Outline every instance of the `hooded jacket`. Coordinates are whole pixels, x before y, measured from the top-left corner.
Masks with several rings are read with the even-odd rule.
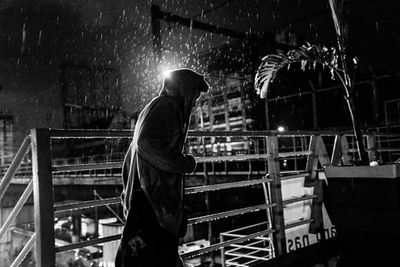
[[[187,69],[180,69],[170,73],[169,77],[164,80],[164,85],[159,95],[150,102],[139,115],[134,134],[133,140],[126,155],[123,165],[122,175],[124,188],[122,196],[123,200],[125,217],[134,216],[132,206],[141,204],[131,200],[133,193],[138,190],[143,190],[156,216],[159,225],[175,235],[180,236],[187,223],[184,213],[183,202],[184,188],[183,173],[193,171],[196,165],[194,158],[183,153],[183,148],[187,133],[191,111],[201,92],[207,90],[208,86],[202,75]],[[127,224],[124,228],[131,227]]]

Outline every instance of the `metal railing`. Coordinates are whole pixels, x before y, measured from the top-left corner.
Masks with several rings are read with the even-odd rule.
[[[202,138],[203,156],[197,155],[197,162],[204,167],[202,172],[206,179],[206,184],[188,187],[185,191],[187,195],[203,193],[207,194],[217,191],[260,186],[264,187],[265,203],[217,212],[194,217],[189,219],[189,224],[211,223],[216,220],[220,220],[249,213],[271,211],[265,220],[270,225],[263,230],[214,243],[208,247],[182,254],[183,259],[219,250],[237,254],[235,250],[224,249],[232,246],[239,248],[243,242],[252,247],[254,243],[245,243],[249,240],[256,240],[268,236],[274,249],[274,256],[287,254],[286,245],[285,230],[312,222],[314,218],[309,218],[291,222],[285,223],[283,212],[285,206],[292,203],[312,200],[318,198],[315,194],[305,195],[287,199],[282,198],[281,185],[282,181],[304,177],[315,179],[315,174],[318,170],[318,161],[323,166],[351,163],[353,150],[352,134],[333,132],[287,132],[281,133],[274,131],[235,132],[229,131],[211,132],[201,131],[189,132],[189,138]],[[33,129],[30,135],[25,139],[11,164],[1,180],[0,189],[0,199],[2,198],[24,157],[31,149],[32,159],[32,178],[10,216],[2,225],[0,231],[0,238],[7,230],[32,192],[34,197],[35,233],[10,266],[18,266],[33,247],[35,247],[35,257],[37,266],[55,266],[55,253],[107,242],[118,240],[121,235],[115,235],[72,244],[56,248],[54,244],[55,236],[54,227],[48,227],[54,224],[54,215],[61,212],[116,204],[120,204],[120,199],[116,197],[112,198],[61,205],[54,205],[53,196],[53,183],[52,178],[56,173],[117,168],[121,168],[121,162],[110,162],[91,164],[82,164],[70,166],[52,165],[51,153],[51,140],[58,139],[129,138],[133,135],[131,131],[73,130],[45,129]],[[264,162],[266,166],[264,175],[253,180],[245,176],[239,181],[233,181],[211,184],[207,175],[212,172],[208,168],[214,168],[216,164],[227,164],[231,162],[246,162],[250,163],[256,161]],[[215,153],[212,147],[206,144],[206,138],[225,138],[226,141],[243,138],[243,142],[250,142],[248,148],[254,154],[246,154],[229,151]],[[380,160],[385,153],[396,153],[400,151],[399,147],[384,148],[379,141],[383,138],[396,138],[393,134],[376,134],[372,133],[364,135],[368,150],[370,160]],[[309,142],[308,150],[298,150],[299,145],[294,145],[294,151],[289,152],[285,150],[285,144],[296,139]],[[303,160],[302,166],[290,171],[281,171],[282,161],[287,160],[297,162],[299,158]],[[331,137],[335,140],[330,144],[332,152],[329,157],[322,137]],[[261,144],[262,147],[257,147],[253,144]],[[225,173],[229,174],[229,170],[225,169]],[[249,253],[248,257],[254,257]]]

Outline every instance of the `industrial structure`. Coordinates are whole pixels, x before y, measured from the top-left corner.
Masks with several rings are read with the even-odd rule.
[[[285,70],[272,87],[267,100],[260,100],[255,93],[253,82],[260,58],[270,52],[284,52],[299,44],[303,37],[280,31],[268,31],[263,34],[237,31],[164,11],[154,4],[149,10],[154,59],[148,66],[153,67],[164,62],[163,25],[177,25],[234,39],[227,44],[209,49],[191,58],[206,75],[212,89],[200,98],[192,115],[186,151],[196,156],[198,163],[196,171],[186,175],[186,197],[190,210],[187,235],[181,240],[180,253],[189,266],[284,266],[335,261],[338,252],[336,243],[337,229],[329,216],[322,198],[326,167],[354,165],[355,146],[340,88],[324,69],[301,70],[300,64]],[[0,266],[31,266],[54,266],[58,264],[100,264],[111,267],[123,223],[120,201],[121,183],[120,174],[123,157],[132,137],[132,127],[138,111],[128,110],[124,101],[131,85],[127,81],[130,73],[110,59],[117,48],[105,42],[107,36],[98,33],[100,52],[79,60],[61,59],[49,68],[55,79],[37,82],[34,74],[3,79],[0,89],[1,105],[0,114]],[[361,67],[355,79],[355,97],[369,159],[382,165],[396,162],[400,156],[399,132],[400,118],[399,72],[390,65],[376,65],[370,59],[368,67]],[[4,61],[0,64],[4,71],[12,65]],[[107,59],[107,63],[95,61],[95,57]],[[144,98],[146,87],[137,98]],[[29,39],[24,49],[29,47]]]

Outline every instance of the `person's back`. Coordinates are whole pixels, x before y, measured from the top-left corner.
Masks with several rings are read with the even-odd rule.
[[[129,266],[144,266],[148,267],[157,266],[176,266],[178,257],[177,251],[179,238],[185,235],[187,220],[183,203],[184,183],[182,174],[186,172],[192,172],[196,165],[194,157],[182,153],[188,127],[191,111],[200,93],[209,90],[203,76],[187,69],[180,69],[170,73],[169,77],[164,80],[164,85],[159,95],[146,106],[139,116],[135,129],[134,138],[124,161],[123,170],[123,180],[124,188],[123,197],[126,222],[116,260],[116,267]]]

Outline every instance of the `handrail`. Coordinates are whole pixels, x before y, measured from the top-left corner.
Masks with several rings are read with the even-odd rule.
[[[281,201],[283,202],[283,205],[286,205],[302,201],[314,199],[318,197],[317,195],[303,195],[303,196],[295,198],[291,198],[286,200]]]
[[[244,237],[237,238],[211,245],[211,246],[198,250],[180,254],[181,257],[185,259],[193,257],[222,248],[229,246],[232,244],[240,243],[247,240],[257,237],[273,233],[276,230],[272,229],[268,229],[251,234]]]
[[[121,198],[117,197],[113,197],[115,198],[110,198],[99,200],[94,200],[88,201],[78,202],[67,204],[62,204],[54,205],[54,209],[55,213],[59,213],[61,212],[75,210],[80,209],[84,209],[101,206],[106,205],[117,204],[121,204]]]
[[[314,221],[314,219],[307,219],[305,220],[301,220],[287,224],[285,225],[285,229],[288,229],[296,227],[302,225],[310,223]]]
[[[122,162],[109,162],[105,163],[95,163],[85,164],[71,165],[55,166],[51,169],[54,173],[61,172],[80,171],[98,170],[114,168],[121,168],[122,166]]]
[[[281,175],[280,178],[281,181],[289,180],[294,179],[301,178],[307,176],[308,176],[311,174],[307,171],[303,171],[305,172],[302,172],[294,174],[286,175]],[[280,173],[282,174],[282,172]]]
[[[85,129],[67,129],[69,130],[61,129],[50,129],[50,134],[51,138],[59,139],[84,138],[120,138],[132,138],[133,136],[134,131],[130,130],[101,130],[93,129],[89,130]]]
[[[199,131],[190,130],[187,136],[194,137],[263,137],[270,136],[289,137],[317,135],[322,136],[327,136],[342,135],[349,136],[353,135],[351,131],[287,131],[283,132],[275,131],[227,131]],[[51,138],[61,139],[68,138],[132,138],[134,131],[130,130],[101,130],[71,129],[67,130],[61,129],[50,129]],[[397,133],[378,133],[383,136],[398,135]],[[366,135],[370,132],[363,132],[364,135]]]
[[[106,163],[97,163],[83,164],[71,165],[55,166],[51,169],[54,173],[63,172],[79,171],[100,170],[114,168],[122,168],[122,162],[108,162]],[[269,155],[267,154],[244,154],[242,155],[219,156],[207,157],[196,157],[196,162],[199,163],[225,162],[226,161],[244,161],[251,160],[268,159]],[[279,157],[282,158],[297,156],[304,156],[312,154],[310,151],[296,151],[294,152],[285,152],[279,153]]]
[[[352,131],[289,131],[281,132],[273,130],[274,131],[199,131],[190,130],[188,134],[189,137],[259,137],[273,136],[286,137],[297,137],[314,135],[325,136],[333,136],[338,135],[353,136]],[[51,138],[59,139],[72,138],[132,138],[134,131],[130,130],[96,130],[74,129],[65,130],[63,129],[50,129]],[[395,136],[399,133],[379,133],[379,135],[386,136]],[[363,135],[366,135],[370,132],[363,132]]]
[[[23,193],[13,209],[9,215],[6,220],[3,224],[0,230],[0,240],[3,235],[12,222],[13,222],[25,203],[32,192],[33,190],[33,180],[31,180],[25,189]]]
[[[302,157],[307,156],[307,166],[312,166],[312,162],[322,155],[326,157],[327,153],[317,152],[315,147],[311,149],[311,143],[308,149],[304,143],[316,136],[320,141],[322,136],[337,136],[335,140],[342,137],[352,136],[352,132],[322,131],[289,131],[285,132],[269,131],[189,131],[189,138],[203,137],[207,138],[214,137],[227,137],[227,142],[231,139],[237,142],[241,136],[244,143],[249,141],[252,137],[256,146],[260,145],[261,150],[253,149],[244,151],[248,154],[234,154],[237,150],[230,155],[206,156],[196,158],[198,163],[204,163],[204,175],[207,176],[207,163],[238,161],[247,161],[268,160],[268,171],[273,170],[271,177],[263,173],[256,179],[244,180],[237,182],[231,182],[191,187],[185,189],[185,194],[205,193],[225,189],[259,185],[269,183],[274,187],[275,192],[281,189],[280,182],[286,180],[305,177],[315,174],[315,167],[289,174],[285,176],[279,166],[279,159]],[[45,152],[42,148],[41,152],[33,151],[36,158],[31,161],[41,165],[36,170],[34,180],[41,188],[35,187],[35,196],[45,187],[45,191],[54,185],[52,179],[56,173],[80,172],[118,168],[122,168],[122,162],[116,161],[121,159],[111,159],[113,162],[66,165],[57,165],[51,159],[50,153]],[[47,230],[42,226],[51,224],[52,218],[44,215],[48,213],[57,214],[67,211],[108,205],[121,204],[119,197],[65,204],[57,204],[51,203],[50,210],[46,203],[46,197],[42,196],[40,209],[35,210],[35,215],[40,214],[42,224],[37,223],[43,227],[36,230],[38,234],[36,242],[41,240],[43,244],[50,244],[48,236],[54,237],[52,232]],[[296,202],[310,200],[317,198],[317,194],[309,194],[284,200],[276,195],[273,199],[274,203],[267,203],[210,214],[188,219],[188,224],[208,223],[212,221],[243,214],[267,210],[272,208],[274,215],[283,217],[283,210],[282,205],[288,205]],[[40,135],[40,143],[47,147],[51,139],[84,138],[95,139],[132,138],[134,131],[126,130],[76,130],[46,129]],[[268,229],[239,238],[216,244],[200,250],[182,254],[186,258],[225,247],[264,235],[274,234],[273,240],[285,241],[283,230],[312,222],[313,218],[286,223],[273,224],[273,229]],[[29,135],[24,141],[0,184],[0,198],[1,198],[25,155],[29,150],[31,140]],[[56,253],[91,245],[103,243],[120,239],[121,235],[114,235],[55,248],[49,248],[47,245],[38,250],[45,259],[49,250]],[[384,148],[370,144],[373,138],[381,136],[398,136],[398,134],[380,133],[368,137],[369,153],[400,151],[394,147]],[[32,181],[31,181],[17,204],[8,220],[18,213],[32,190]],[[293,151],[287,150],[279,151],[280,146],[291,140],[286,137],[300,137],[301,146],[293,145]],[[352,149],[344,138],[343,142],[346,148],[338,148],[338,156],[342,150],[348,153]],[[32,237],[22,252],[28,253],[35,240]],[[0,239],[11,223],[7,221],[0,230]],[[280,248],[276,246],[274,251],[286,253],[285,248]],[[204,154],[208,153],[209,147],[203,146]],[[32,133],[33,144],[37,141]],[[53,162],[53,166],[50,171],[48,167]],[[264,187],[264,194],[268,195],[267,191]],[[267,172],[264,165],[263,171]],[[224,175],[228,175],[227,171]]]
[[[91,239],[93,240],[84,241],[76,243],[70,244],[64,246],[58,247],[55,248],[56,253],[58,253],[62,252],[79,248],[85,247],[107,242],[119,240],[121,237],[120,233],[116,235],[114,235],[101,238]]]
[[[189,187],[185,189],[185,194],[191,194],[222,190],[227,189],[234,188],[251,186],[265,183],[273,181],[272,179],[266,178],[262,178],[260,179],[256,179],[236,182],[232,182],[216,184],[204,186],[193,187]],[[54,205],[54,212],[57,213],[74,210],[83,209],[107,205],[117,204],[121,204],[121,197],[115,197],[113,198],[109,198],[98,200],[85,201],[81,202],[77,202],[66,204],[58,204]],[[266,206],[263,204],[259,206]]]
[[[191,194],[207,192],[221,190],[225,189],[234,188],[245,187],[255,185],[266,183],[272,181],[272,179],[264,178],[260,179],[246,180],[245,181],[233,182],[223,183],[208,185],[203,186],[191,187],[185,189],[185,194]]]
[[[10,266],[11,267],[15,267],[19,266],[27,255],[32,249],[36,240],[36,233],[34,233],[30,238],[27,243],[19,253]]]
[[[277,206],[276,205],[275,203],[270,203],[272,204],[262,204],[243,208],[216,213],[208,215],[201,216],[194,218],[189,219],[188,221],[188,225],[201,223],[211,221],[229,217],[237,215],[242,215],[242,214],[254,212],[267,209],[273,207]]]
[[[14,176],[24,157],[29,150],[30,148],[31,140],[30,136],[27,136],[23,141],[14,158],[12,162],[6,172],[0,184],[0,200],[1,200],[9,185],[11,180]]]
[[[241,155],[232,155],[224,156],[202,157],[198,158],[195,160],[199,163],[208,162],[212,162],[233,161],[239,161],[252,160],[269,159],[267,158],[271,156],[267,154],[245,154]],[[296,151],[292,152],[283,152],[279,153],[279,157],[282,158],[297,156],[306,156],[311,154],[311,152],[309,151]]]

